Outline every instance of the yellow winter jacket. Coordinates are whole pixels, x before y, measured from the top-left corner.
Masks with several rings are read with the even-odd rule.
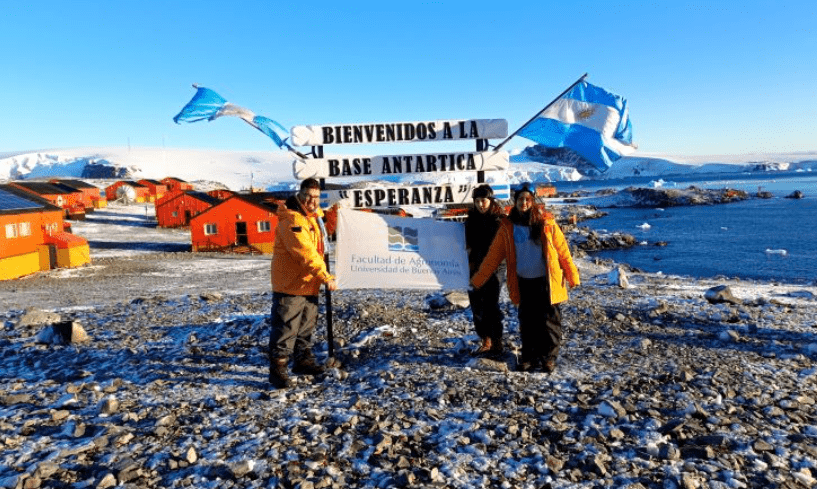
[[[580,285],[580,279],[578,270],[573,262],[567,242],[560,228],[551,214],[546,212],[541,240],[549,279],[551,305],[566,301],[568,297],[566,281],[573,287]],[[483,286],[493,272],[498,268],[502,261],[506,259],[507,285],[511,301],[518,306],[520,301],[520,295],[517,274],[515,243],[513,237],[513,223],[507,218],[503,218],[499,229],[489,249],[488,254],[471,280],[474,286],[478,288]]]
[[[271,281],[273,291],[297,296],[317,295],[321,292],[319,286],[335,278],[328,272],[324,257],[324,238],[317,220],[324,216],[320,208],[313,214],[307,215],[294,197],[287,201],[288,206],[280,206],[277,215],[278,219],[271,265]],[[299,210],[293,210],[289,207],[295,207]]]

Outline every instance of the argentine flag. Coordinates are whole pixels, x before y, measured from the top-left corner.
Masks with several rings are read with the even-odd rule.
[[[610,168],[613,162],[635,151],[636,147],[632,142],[632,128],[625,99],[586,82],[582,80],[560,98],[546,108],[519,131],[518,135],[550,148],[569,148],[590,162],[594,167],[603,172]]]
[[[173,119],[175,123],[186,122],[195,122],[203,120],[211,121],[223,116],[234,116],[238,117],[265,134],[273,140],[279,148],[283,147],[286,143],[275,130],[280,130],[288,134],[287,130],[279,123],[263,116],[256,115],[248,109],[231,104],[214,91],[207,88],[195,86],[197,91],[193,98],[181,110]]]

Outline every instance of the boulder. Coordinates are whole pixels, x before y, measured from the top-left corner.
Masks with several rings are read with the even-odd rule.
[[[66,345],[87,342],[89,338],[86,332],[80,323],[76,321],[61,321],[46,326],[36,337],[37,342],[42,343],[58,345]]]
[[[730,287],[726,285],[720,285],[708,289],[705,294],[705,298],[708,302],[713,304],[722,303],[742,304],[742,301],[735,297],[732,292]]]
[[[59,314],[32,308],[27,310],[17,323],[17,325],[21,327],[28,326],[40,326],[46,324],[50,324],[58,322],[62,319]]]
[[[804,196],[803,192],[799,190],[795,190],[794,192],[787,196],[786,197],[786,198],[791,199],[800,199],[804,198]]]
[[[620,266],[615,268],[608,274],[607,278],[609,285],[617,285],[617,286],[625,289],[630,287],[629,281],[626,273],[624,269]]]

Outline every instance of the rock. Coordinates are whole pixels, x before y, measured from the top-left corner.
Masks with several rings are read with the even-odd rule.
[[[41,343],[59,345],[64,345],[81,343],[89,341],[89,337],[80,323],[76,321],[61,321],[47,326],[37,335],[37,341]]]
[[[105,489],[113,487],[117,485],[117,481],[115,476],[112,473],[108,472],[100,479],[96,486],[96,489]]]
[[[672,461],[676,461],[680,459],[680,451],[677,447],[673,445],[668,443],[663,444],[659,445],[659,449],[658,456],[665,460]]]
[[[218,292],[207,292],[200,295],[200,299],[206,302],[215,302],[219,301],[223,299],[223,294],[222,294]]]
[[[33,397],[31,394],[23,393],[17,394],[8,394],[0,395],[0,405],[11,406],[17,404],[29,404],[33,402]]]
[[[803,192],[799,190],[796,190],[784,198],[793,199],[800,199],[804,198],[804,196]]]
[[[721,341],[734,342],[738,342],[740,339],[740,335],[736,331],[732,330],[726,330],[719,333],[719,338]]]
[[[617,286],[625,289],[630,287],[629,281],[626,273],[624,269],[620,266],[614,269],[608,274],[607,278],[608,284]]]
[[[189,464],[193,464],[194,463],[198,460],[198,456],[193,446],[189,447],[185,454],[185,459]]]
[[[742,304],[742,302],[733,295],[731,288],[727,285],[720,285],[711,288],[706,291],[704,297],[710,303],[714,304],[723,303]]]
[[[101,413],[108,415],[116,413],[118,411],[120,404],[116,398],[112,396],[106,396],[100,404],[99,408]]]
[[[46,461],[40,463],[34,473],[35,476],[44,479],[48,479],[60,469],[59,465],[53,462]]]
[[[230,470],[233,476],[238,479],[244,477],[254,469],[255,463],[253,460],[244,460],[230,465]]]
[[[446,294],[445,298],[448,302],[450,304],[461,309],[469,308],[470,304],[470,301],[468,296],[465,292],[455,291]]]
[[[61,316],[56,313],[44,311],[36,309],[29,309],[20,319],[16,325],[20,327],[31,326],[38,326],[55,323],[61,321]]]
[[[599,414],[608,417],[613,417],[620,418],[626,416],[627,412],[617,401],[609,400],[605,400],[600,404],[599,409]]]
[[[42,484],[42,480],[39,477],[33,476],[24,480],[22,488],[25,489],[36,489],[40,488]]]

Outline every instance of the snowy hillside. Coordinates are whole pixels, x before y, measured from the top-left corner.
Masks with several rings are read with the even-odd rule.
[[[634,177],[671,176],[695,174],[710,174],[744,172],[795,171],[817,171],[817,151],[812,152],[729,155],[673,156],[659,154],[639,153],[635,156],[625,157],[619,160],[606,172],[584,177],[567,162],[577,157],[568,150],[548,150],[535,145],[510,158],[512,163],[530,165],[540,164],[550,181],[569,180],[573,181],[581,179],[602,180]]]
[[[6,180],[56,177],[89,178],[86,171],[88,167],[100,165],[121,170],[117,175],[110,175],[106,178],[141,178],[159,179],[170,176],[193,182],[201,180],[216,181],[234,190],[246,189],[252,186],[258,188],[288,188],[287,184],[295,181],[292,172],[292,158],[288,152],[247,152],[179,149],[110,147],[112,148],[83,148],[61,149],[8,155],[0,160],[0,182]]]
[[[260,151],[250,152],[162,148],[90,147],[0,154],[0,182],[18,179],[32,179],[54,177],[83,178],[143,178],[160,179],[170,175],[193,182],[200,181],[218,182],[233,190],[247,189],[251,186],[271,190],[292,188],[296,182],[292,169],[293,158],[288,151]],[[574,168],[557,160],[526,152],[511,156],[511,166],[505,176],[510,184],[528,181],[540,182],[573,181],[584,178],[599,179],[626,178],[636,176],[662,176],[695,173],[730,173],[742,171],[817,171],[817,152],[782,154],[680,157],[661,155],[642,155],[620,159],[608,172],[592,177],[584,177]],[[441,182],[460,181],[462,174],[423,174],[423,180]],[[104,177],[99,174],[100,169],[112,172]],[[488,175],[488,181],[504,180]]]

